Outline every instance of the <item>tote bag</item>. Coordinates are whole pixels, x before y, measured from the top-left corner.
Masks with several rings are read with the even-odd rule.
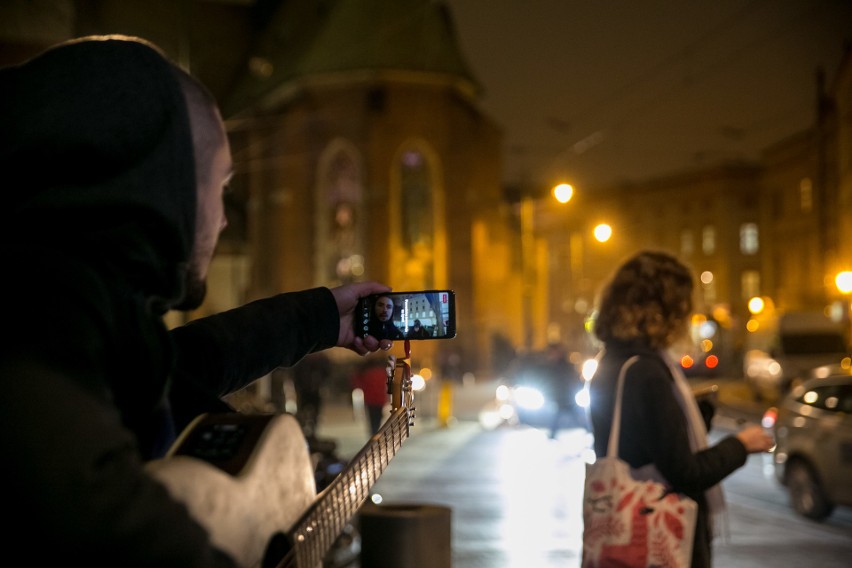
[[[633,471],[628,464],[618,458],[618,450],[624,377],[627,369],[638,357],[634,356],[624,363],[619,373],[612,427],[607,448],[607,456],[587,465],[583,503],[584,518],[582,568],[645,567],[660,567],[685,568],[690,567],[698,503],[684,495],[672,492],[662,480],[662,476],[652,467]]]

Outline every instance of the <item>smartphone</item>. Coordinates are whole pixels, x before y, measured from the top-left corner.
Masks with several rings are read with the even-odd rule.
[[[371,335],[379,339],[404,340],[426,340],[449,339],[456,337],[456,321],[455,294],[453,290],[419,290],[421,291],[395,292],[375,294],[362,298],[359,302],[354,320],[355,333],[360,336]]]

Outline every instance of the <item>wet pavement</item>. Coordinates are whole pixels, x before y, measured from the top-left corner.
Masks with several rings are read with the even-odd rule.
[[[420,400],[421,417],[417,418],[409,436],[371,490],[386,504],[425,504],[451,508],[452,562],[453,568],[524,568],[579,567],[582,529],[581,504],[584,470],[583,453],[589,451],[591,436],[582,429],[563,429],[554,440],[543,430],[520,425],[486,430],[476,420],[476,409],[481,393],[466,392],[462,386],[455,392],[457,419],[444,426],[431,412],[428,397]],[[780,489],[766,473],[770,456],[750,456],[748,465],[735,473],[724,482],[728,504],[729,538],[715,542],[715,567],[796,567],[808,565],[830,568],[852,566],[852,511],[843,510],[826,523],[818,524],[799,518],[779,500]],[[341,456],[353,456],[369,439],[365,420],[347,404],[329,404],[320,421],[320,436],[336,439]],[[744,401],[740,407],[720,418],[721,431],[759,415],[760,409]],[[420,568],[433,566],[426,557],[421,564],[406,564]],[[720,394],[720,401],[730,397],[728,393]]]

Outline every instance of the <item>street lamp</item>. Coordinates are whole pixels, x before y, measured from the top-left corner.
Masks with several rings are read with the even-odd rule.
[[[522,287],[522,306],[524,325],[524,344],[527,350],[531,349],[533,330],[532,312],[533,282],[533,270],[534,236],[533,232],[534,212],[534,199],[525,192],[521,198],[520,210],[521,232]]]
[[[522,305],[524,325],[524,345],[528,351],[532,348],[533,338],[533,298],[535,283],[534,272],[535,239],[534,232],[535,198],[528,192],[522,192],[520,206],[522,278]],[[556,201],[561,204],[565,204],[573,197],[574,189],[570,184],[560,183],[553,187],[551,192]]]
[[[552,193],[554,197],[559,203],[564,204],[568,202],[572,198],[574,191],[573,187],[569,184],[565,183],[560,183],[553,188]]]
[[[611,238],[612,234],[612,227],[606,223],[602,223],[593,228],[593,234],[598,242],[605,243]]]
[[[842,297],[840,303],[840,307],[842,311],[841,320],[848,326],[851,318],[850,317],[850,296],[852,293],[852,271],[840,271],[835,278],[835,284]],[[852,336],[852,331],[847,330],[847,335]]]
[[[835,278],[835,283],[838,290],[843,294],[848,294],[852,293],[852,271],[842,271],[837,274]]]

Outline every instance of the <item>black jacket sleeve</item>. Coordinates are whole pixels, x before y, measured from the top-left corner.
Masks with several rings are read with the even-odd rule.
[[[170,392],[170,399],[178,431],[200,413],[222,409],[221,397],[236,391],[280,366],[292,366],[306,355],[335,345],[339,334],[340,316],[333,296],[328,288],[317,288],[308,290],[281,294],[253,302],[219,314],[192,321],[170,332],[175,345],[176,365]]]
[[[653,462],[662,475],[678,490],[690,493],[706,490],[722,480],[745,463],[747,455],[745,448],[734,436],[729,436],[716,444],[696,453],[692,452],[689,445],[687,421],[674,395],[672,378],[662,362],[653,358],[643,358],[629,368],[625,379],[623,419],[620,453],[634,468]]]

